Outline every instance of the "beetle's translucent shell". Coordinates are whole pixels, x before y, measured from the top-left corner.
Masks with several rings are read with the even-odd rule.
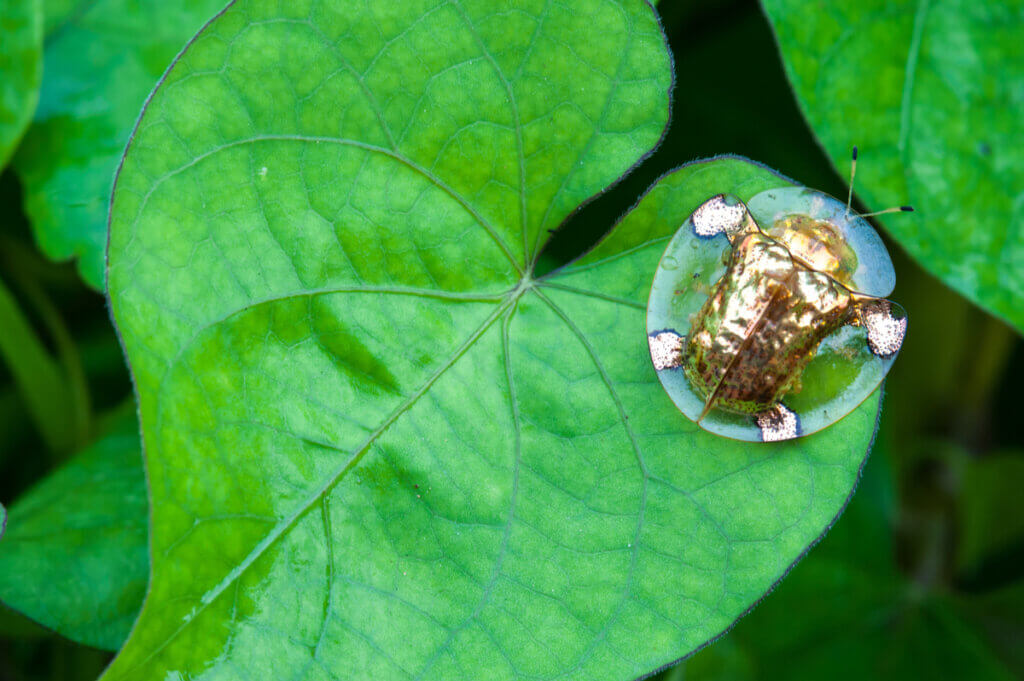
[[[835,290],[852,301],[850,312],[834,325],[813,352],[793,359],[793,365],[802,367],[782,392],[782,400],[758,414],[739,401],[721,409],[705,385],[689,380],[681,359],[687,355],[686,341],[694,324],[703,325],[696,330],[706,336],[709,312],[705,305],[714,291],[721,309],[723,296],[737,295],[733,280],[723,282],[723,275],[748,277],[744,291],[752,290],[750,263],[728,264],[742,241],[708,229],[703,223],[696,228],[692,215],[673,236],[656,271],[648,304],[647,327],[652,356],[660,381],[679,410],[707,431],[740,440],[786,439],[815,432],[841,419],[868,397],[885,377],[899,349],[906,327],[906,316],[901,307],[881,298],[890,293],[896,281],[891,260],[878,234],[863,218],[847,213],[845,203],[820,192],[799,186],[762,191],[745,205],[733,197],[704,204],[718,211],[703,221],[729,221],[741,212],[754,239],[812,278],[837,283]],[[788,360],[786,339],[800,337],[800,327],[788,335],[759,336],[758,357],[735,357],[726,364],[743,365],[747,375],[758,360],[767,364]],[[716,319],[718,333],[724,328],[742,341],[743,326],[761,312],[742,315],[743,300],[731,299],[733,319]],[[824,320],[801,312],[805,306],[790,304],[789,325],[807,324],[808,334]],[[736,342],[736,355],[752,349],[751,343]],[[783,374],[766,372],[766,381],[777,381]],[[784,329],[786,325],[773,322],[772,330]]]

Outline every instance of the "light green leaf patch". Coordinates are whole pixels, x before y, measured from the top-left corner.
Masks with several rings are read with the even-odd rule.
[[[147,532],[147,502],[135,414],[126,410],[118,416],[102,439],[75,456],[70,462],[21,497],[11,508],[6,534],[0,540],[0,602],[72,640],[103,649],[116,650],[126,638],[140,607],[148,579]]]
[[[141,119],[116,185],[111,224],[109,292],[138,388],[152,506],[152,583],[138,624],[105,679],[271,677],[287,671],[290,678],[636,678],[686,654],[723,631],[765,593],[830,525],[851,493],[874,428],[878,393],[847,418],[818,435],[778,446],[741,444],[706,434],[674,410],[649,361],[644,321],[647,291],[664,243],[700,201],[722,190],[743,197],[789,181],[745,160],[725,159],[688,166],[665,178],[590,256],[539,280],[532,267],[549,234],[581,203],[613,182],[657,143],[668,120],[670,60],[657,20],[646,1],[575,0],[570,7],[540,2],[447,1],[278,3],[237,2],[203,31],[172,69]]]
[[[103,288],[107,217],[112,181],[129,135],[148,93],[189,38],[225,4],[225,0],[139,2],[132,0],[103,0],[75,2],[63,0],[46,3],[45,76],[36,117],[13,161],[24,185],[26,209],[40,247],[52,259],[78,258],[82,276],[93,288]],[[16,0],[2,0],[8,4],[27,4]]]
[[[787,72],[801,107],[820,141],[840,170],[847,171],[852,145],[861,147],[856,189],[872,210],[911,203],[917,212],[880,217],[887,230],[929,271],[988,311],[1024,330],[1024,151],[1019,142],[1024,131],[1024,62],[1020,57],[1020,37],[1024,28],[1024,2],[965,2],[958,0],[848,0],[823,4],[806,0],[763,0],[763,4],[775,30]]]
[[[0,170],[5,166],[14,148],[32,117],[32,113],[37,104],[42,73],[42,10],[38,0],[0,0],[0,34],[3,38],[3,46],[0,50]]]

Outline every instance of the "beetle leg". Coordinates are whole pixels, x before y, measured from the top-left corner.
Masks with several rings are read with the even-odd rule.
[[[760,430],[763,442],[771,442],[788,440],[801,436],[800,420],[797,414],[780,403],[771,408],[755,415],[755,419]]]
[[[883,299],[866,298],[859,301],[857,308],[858,320],[866,328],[868,345],[872,353],[884,359],[891,357],[900,350],[907,328],[907,317],[897,317],[892,314],[890,301]]]
[[[746,206],[743,202],[733,197],[727,197],[723,194],[719,194],[706,201],[697,208],[691,216],[694,232],[700,238],[711,238],[724,232],[731,243],[737,234],[755,231],[757,227]],[[730,199],[735,202],[730,204]]]
[[[684,337],[671,330],[670,329],[649,334],[649,349],[655,369],[660,371],[679,367],[682,363],[682,353]]]

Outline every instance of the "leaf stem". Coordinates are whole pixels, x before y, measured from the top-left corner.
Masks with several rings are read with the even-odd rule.
[[[59,368],[49,355],[5,284],[0,279],[0,354],[7,363],[16,386],[26,403],[30,415],[48,448],[55,453],[71,451],[75,445],[76,433],[71,397]]]
[[[20,288],[28,302],[32,305],[50,336],[56,352],[56,357],[63,372],[64,383],[68,391],[68,409],[74,440],[70,451],[74,451],[88,444],[93,436],[91,402],[88,383],[77,344],[68,329],[59,311],[50,298],[36,281],[23,279],[18,282]]]

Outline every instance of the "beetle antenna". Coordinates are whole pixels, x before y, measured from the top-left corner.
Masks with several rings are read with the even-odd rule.
[[[852,198],[857,159],[858,153],[857,146],[853,146],[852,153],[849,190],[845,216],[849,217],[850,210],[852,202]]]
[[[861,215],[859,216],[863,218],[885,214],[899,212],[914,212],[914,208],[911,206],[900,206]]]

